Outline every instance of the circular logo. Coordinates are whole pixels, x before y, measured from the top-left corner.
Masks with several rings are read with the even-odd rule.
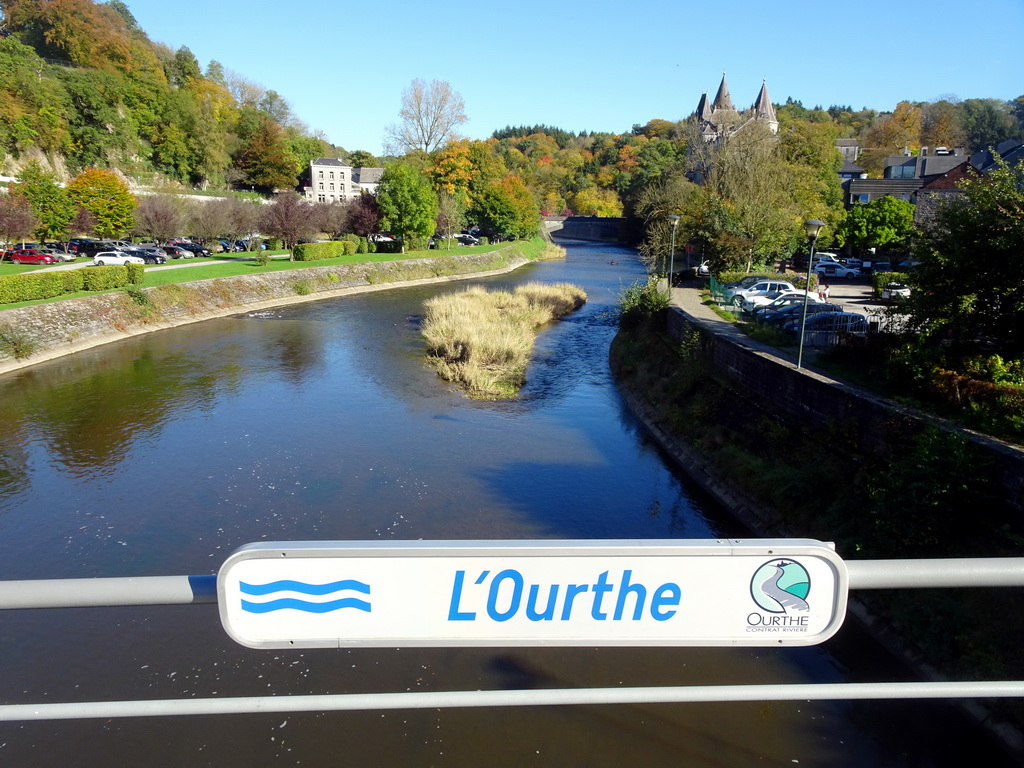
[[[800,564],[790,559],[780,558],[765,563],[754,573],[750,587],[752,599],[763,610],[772,613],[784,613],[805,612],[810,609],[806,599],[810,590],[810,579],[808,571]]]

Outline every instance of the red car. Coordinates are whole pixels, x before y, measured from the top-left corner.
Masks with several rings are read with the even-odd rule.
[[[53,264],[57,261],[50,255],[42,253],[30,248],[13,250],[8,253],[8,257],[13,264]]]

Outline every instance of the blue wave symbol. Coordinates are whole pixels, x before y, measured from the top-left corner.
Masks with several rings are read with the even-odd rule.
[[[320,596],[343,590],[351,590],[370,595],[370,585],[356,580],[343,580],[320,585],[291,580],[280,580],[260,585],[240,582],[240,591],[244,594],[256,596],[261,596],[280,591],[292,591],[304,594]]]
[[[244,595],[259,596],[272,595],[283,592],[296,592],[300,594],[315,596],[323,596],[345,591],[354,591],[366,595],[370,595],[370,585],[356,580],[342,580],[325,584],[313,584],[292,580],[281,580],[263,584],[251,584],[239,581],[239,589]],[[289,609],[320,614],[350,608],[371,613],[371,602],[354,597],[344,597],[324,602],[317,602],[288,597],[259,602],[241,600],[242,609],[247,612],[260,614]]]

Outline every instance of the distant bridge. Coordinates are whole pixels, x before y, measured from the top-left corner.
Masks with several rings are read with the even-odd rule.
[[[555,239],[569,239],[608,242],[619,242],[623,240],[623,235],[626,219],[619,217],[575,216],[566,217],[558,216],[544,217],[544,224]]]

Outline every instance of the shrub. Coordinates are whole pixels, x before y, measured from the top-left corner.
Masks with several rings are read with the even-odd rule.
[[[255,252],[253,259],[259,266],[264,267],[268,265],[271,261],[271,257],[268,251],[264,250]]]
[[[354,255],[357,251],[358,245],[358,241],[344,240],[341,244],[343,247],[343,251],[345,256]]]
[[[144,282],[145,278],[144,271],[144,265],[142,264],[129,263],[125,265],[127,269],[128,280],[133,284],[140,285]]]
[[[489,245],[489,238],[485,236],[483,236],[479,238],[479,244],[482,245]]]
[[[272,237],[268,237],[263,240],[267,246],[267,250],[270,251],[283,250],[283,244],[280,238]]]
[[[356,253],[361,254],[365,254],[369,252],[369,247],[366,238],[361,237],[358,242],[357,247]]]
[[[658,279],[652,276],[648,278],[646,285],[636,281],[625,289],[619,296],[619,323],[621,327],[636,327],[654,318],[667,309],[670,303],[670,297],[668,291],[661,288]]]
[[[18,360],[24,359],[32,355],[37,347],[36,343],[23,331],[3,324],[0,328],[0,353]]]

